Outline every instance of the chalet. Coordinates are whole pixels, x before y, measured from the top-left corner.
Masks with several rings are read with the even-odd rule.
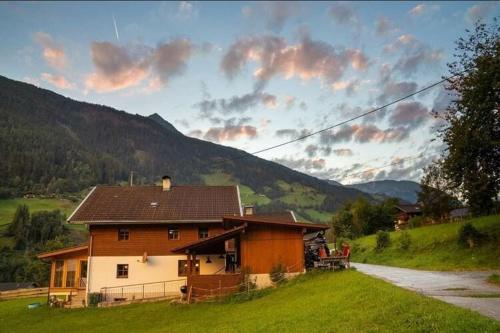
[[[172,186],[170,177],[164,177],[162,186],[135,186],[131,187],[105,186],[95,187],[80,204],[68,219],[69,223],[87,225],[89,232],[89,244],[40,254],[39,258],[50,261],[52,266],[49,288],[49,295],[63,298],[74,305],[88,304],[89,295],[98,293],[104,302],[179,295],[181,287],[198,290],[227,289],[239,285],[246,274],[259,286],[270,285],[269,274],[273,266],[279,264],[286,268],[286,274],[291,275],[304,273],[304,234],[326,230],[328,226],[297,222],[292,212],[277,214],[254,214],[253,210],[242,206],[238,186]]]
[[[399,230],[405,228],[407,225],[409,220],[413,217],[422,215],[422,209],[420,205],[418,204],[400,204],[395,207],[398,213],[397,213],[396,217],[395,226],[395,230]]]

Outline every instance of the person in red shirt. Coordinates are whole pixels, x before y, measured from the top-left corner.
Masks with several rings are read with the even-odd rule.
[[[327,255],[325,247],[322,244],[319,249],[319,256],[320,258],[324,258],[328,256]]]
[[[344,242],[343,244],[342,242],[342,255],[344,258],[344,263],[346,268],[350,268],[350,248],[349,244]]]

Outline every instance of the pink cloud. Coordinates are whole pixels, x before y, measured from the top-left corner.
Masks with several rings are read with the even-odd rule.
[[[42,79],[47,82],[61,89],[74,89],[75,85],[67,80],[63,75],[55,75],[48,73],[42,73]]]
[[[65,68],[67,64],[66,56],[63,48],[60,44],[56,43],[50,35],[46,33],[42,32],[38,32],[34,34],[34,39],[43,49],[42,53],[45,60],[49,65],[55,68],[60,70]]]

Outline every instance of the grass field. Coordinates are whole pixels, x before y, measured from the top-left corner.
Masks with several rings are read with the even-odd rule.
[[[391,246],[381,251],[375,251],[376,240],[374,235],[361,238],[352,242],[352,261],[359,262],[431,270],[455,270],[496,269],[500,268],[500,215],[471,219],[470,222],[479,230],[489,235],[489,240],[483,244],[471,249],[460,246],[457,242],[459,228],[464,222],[460,222],[415,228],[408,231],[411,239],[411,244],[408,250],[399,249],[399,238],[402,232],[390,232]]]
[[[0,302],[0,326],[7,332],[90,332],[94,331],[105,332],[224,332],[499,332],[500,324],[471,311],[459,308],[397,287],[354,271],[316,273],[301,277],[275,290],[271,290],[260,297],[245,301],[228,301],[217,303],[202,303],[191,305],[170,305],[164,302],[140,304],[113,308],[79,309],[75,310],[40,308],[29,311],[26,306],[34,300],[20,300]]]

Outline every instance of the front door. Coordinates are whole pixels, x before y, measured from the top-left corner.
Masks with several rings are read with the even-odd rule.
[[[87,284],[87,260],[80,260],[80,275],[78,284],[78,288],[83,289],[85,289]]]

